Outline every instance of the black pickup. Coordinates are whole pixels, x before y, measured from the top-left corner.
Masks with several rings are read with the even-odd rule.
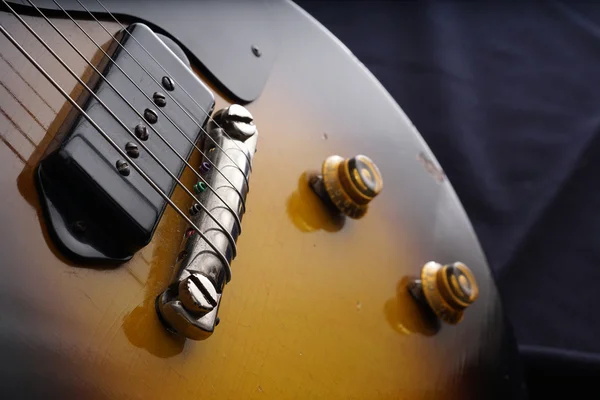
[[[67,256],[80,262],[122,262],[128,260],[139,249],[149,242],[167,203],[133,168],[127,168],[118,152],[98,132],[93,126],[74,109],[65,120],[37,169],[37,182],[42,203],[52,238]],[[155,128],[184,159],[188,159],[193,149],[191,142],[200,144],[209,114],[213,111],[214,101],[212,93],[182,61],[144,24],[135,24],[128,27],[129,34],[122,32],[117,36],[122,47],[114,40],[106,51],[120,68],[107,57],[103,57],[97,67],[107,80],[95,74],[87,83],[97,95],[175,176],[180,177],[185,164],[158,136],[151,126]],[[130,150],[130,157],[168,197],[173,193],[176,183],[99,102],[84,89],[77,101],[91,118],[124,150]],[[123,100],[105,81],[109,80],[127,101]],[[187,115],[168,95],[167,91],[187,111]],[[174,80],[182,86],[170,85]],[[127,103],[131,104],[144,120]],[[165,115],[178,125],[171,123]],[[195,102],[181,88],[190,94]]]

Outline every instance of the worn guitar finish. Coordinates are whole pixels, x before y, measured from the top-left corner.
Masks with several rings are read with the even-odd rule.
[[[219,312],[221,323],[209,339],[198,343],[168,333],[157,319],[154,301],[169,282],[186,225],[172,209],[165,211],[151,243],[118,268],[84,268],[65,259],[50,240],[34,183],[34,170],[71,107],[37,70],[4,37],[0,37],[0,216],[2,267],[0,271],[0,348],[2,359],[0,386],[5,397],[168,399],[316,398],[501,399],[518,397],[522,385],[498,295],[472,227],[443,172],[412,124],[381,86],[343,46],[298,7],[285,1],[269,6],[281,46],[265,87],[258,100],[248,105],[261,132],[236,259],[232,263],[232,281],[226,286]],[[386,185],[363,219],[354,220],[333,216],[308,186],[306,171],[316,171],[332,153],[347,157],[365,153],[377,163]],[[479,297],[458,325],[430,325],[405,286],[420,275],[422,265],[431,260],[443,263],[461,261],[470,267],[479,285]],[[80,90],[75,81],[10,14],[1,12],[0,23],[75,97]],[[92,71],[40,17],[24,17],[80,75],[88,78]],[[54,18],[56,25],[95,63],[101,55],[69,20]],[[92,20],[80,22],[99,43],[108,44],[110,37]],[[178,188],[172,198],[185,211],[192,203]],[[230,102],[215,91],[216,110],[227,106]],[[181,179],[190,188],[196,181],[188,170]],[[105,22],[114,34],[120,30],[118,24]],[[200,165],[197,153],[188,162]]]

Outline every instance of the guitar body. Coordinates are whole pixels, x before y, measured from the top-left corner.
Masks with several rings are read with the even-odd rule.
[[[0,385],[3,394],[23,398],[123,399],[368,398],[487,399],[516,397],[523,386],[497,292],[480,247],[466,215],[439,165],[405,114],[370,73],[334,37],[298,7],[288,2],[268,4],[278,47],[261,94],[247,105],[260,132],[236,257],[232,264],[232,280],[225,287],[219,313],[220,323],[211,337],[203,341],[187,340],[166,330],[156,315],[155,298],[168,286],[187,225],[171,208],[167,208],[150,243],[119,266],[77,264],[64,256],[51,238],[35,182],[35,169],[72,106],[3,36],[0,40],[0,189],[1,193],[0,344],[2,359]],[[370,204],[367,215],[360,220],[333,218],[307,184],[307,171],[319,170],[324,159],[333,154],[349,157],[364,153],[376,162],[384,179],[384,191]],[[425,323],[418,304],[407,291],[408,282],[418,277],[424,263],[433,260],[443,263],[461,261],[470,267],[479,285],[479,299],[466,310],[462,323],[432,328]],[[2,11],[0,22],[57,80],[74,97],[78,92],[77,84],[8,11]],[[92,71],[33,10],[23,17],[83,77]],[[97,50],[67,18],[51,18],[91,61],[100,57]],[[200,78],[213,89],[217,110],[236,100],[206,72]],[[90,34],[105,45],[110,40],[93,19],[79,21]],[[186,211],[192,203],[181,189],[176,189],[171,199]],[[186,170],[180,179],[190,188],[196,179]],[[98,14],[114,34],[121,26]],[[179,2],[171,11],[186,14],[185,2]],[[197,166],[201,158],[194,153],[188,161]]]

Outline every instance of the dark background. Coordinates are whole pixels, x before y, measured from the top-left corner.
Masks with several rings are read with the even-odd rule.
[[[593,377],[600,376],[600,289],[600,81],[600,3],[526,2],[460,2],[305,1],[297,2],[336,35],[380,81],[409,116],[439,160],[468,213],[487,256],[518,341],[532,397],[549,390],[577,391],[594,384]]]

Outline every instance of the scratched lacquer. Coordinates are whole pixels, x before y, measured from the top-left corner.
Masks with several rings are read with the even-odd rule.
[[[479,398],[504,398],[520,382],[507,355],[511,353],[496,290],[474,233],[447,179],[411,123],[378,83],[339,42],[292,3],[276,2],[272,7],[281,45],[262,96],[248,105],[260,132],[237,255],[232,264],[233,278],[225,288],[219,312],[221,322],[209,340],[192,342],[167,332],[156,316],[154,300],[169,282],[187,225],[168,207],[151,243],[118,268],[86,267],[66,260],[50,240],[34,182],[34,168],[71,107],[34,67],[4,37],[0,37],[0,230],[1,347],[3,352],[2,386],[26,397],[178,399],[256,399]],[[331,155],[349,156],[367,154],[380,168],[385,187],[361,220],[348,219],[332,213],[308,186],[308,178]],[[461,261],[470,267],[479,285],[479,298],[465,313],[462,323],[432,329],[406,287],[428,260],[443,263]],[[0,22],[73,97],[79,92],[74,80],[10,14],[2,11]],[[40,17],[23,17],[82,77],[91,74],[90,69]],[[53,21],[90,60],[98,61],[101,55],[70,20],[53,16]],[[108,45],[110,37],[92,19],[79,22],[100,43]],[[185,211],[191,204],[190,199],[178,188],[172,198]],[[231,103],[215,90],[216,110]],[[181,180],[190,188],[195,182],[195,176],[187,170]],[[198,167],[201,158],[195,153],[188,162]],[[105,22],[113,34],[119,30],[117,23]]]

